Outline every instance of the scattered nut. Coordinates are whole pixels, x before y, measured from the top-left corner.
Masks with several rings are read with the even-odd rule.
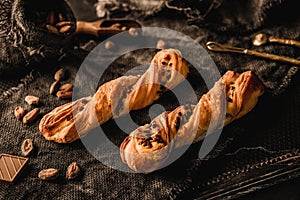
[[[38,174],[38,177],[42,180],[52,180],[58,177],[58,173],[59,174],[57,169],[53,168],[47,168],[49,169],[45,169],[41,170]]]
[[[34,96],[30,95],[29,95],[25,97],[25,101],[30,105],[37,105],[39,102],[39,97]]]
[[[64,25],[66,26],[62,26],[59,30],[60,33],[65,33],[69,31],[71,27],[71,25]]]
[[[30,123],[34,121],[38,115],[40,110],[39,108],[35,108],[29,112],[24,116],[22,121],[23,121],[24,124]]]
[[[56,81],[60,81],[65,79],[66,77],[66,70],[63,68],[62,68],[57,71],[56,72],[54,76],[54,78]]]
[[[57,92],[56,95],[58,98],[63,99],[68,99],[72,98],[72,92],[70,91],[63,91],[61,90]]]
[[[106,12],[103,7],[103,5],[97,5],[96,8],[96,13],[97,17],[102,18],[106,16]]]
[[[116,23],[112,25],[111,24],[111,28],[114,28],[119,29],[121,25],[120,23]]]
[[[115,47],[115,44],[111,41],[107,41],[105,44],[105,48],[107,49],[111,49]]]
[[[32,139],[25,139],[22,144],[21,147],[22,154],[23,156],[27,156],[32,152],[33,148],[33,143]]]
[[[122,31],[126,31],[127,29],[126,25],[125,27],[124,25],[121,29]]]
[[[49,24],[47,24],[46,27],[49,31],[55,34],[59,34],[59,33],[56,27],[53,26]]]
[[[24,108],[20,106],[17,106],[14,111],[14,114],[16,118],[20,120],[25,114],[26,112]]]
[[[157,49],[165,49],[166,48],[166,44],[165,41],[161,40],[158,40],[157,45],[156,44]]]
[[[66,21],[62,20],[58,22],[58,24],[57,22],[55,26],[58,28],[60,28],[64,26],[71,25],[72,24],[71,21]]]
[[[69,31],[72,26],[71,27],[71,22],[69,21],[61,21],[56,24],[56,28],[58,29],[60,33],[65,33]]]
[[[55,81],[55,83],[54,81],[50,87],[49,91],[50,95],[52,95],[56,93],[57,92],[60,85],[60,82],[59,81]]]
[[[64,21],[65,19],[62,14],[63,13],[59,13],[58,15],[59,21]]]
[[[133,27],[129,28],[129,30],[128,31],[131,36],[138,36],[138,32],[136,28],[131,28]]]
[[[81,169],[80,171],[80,168],[76,162],[74,162],[70,164],[67,169],[66,174],[66,178],[69,180],[76,178],[80,173]]]
[[[59,87],[59,91],[72,91],[73,87],[73,84],[69,83],[65,83],[67,84],[64,84]]]

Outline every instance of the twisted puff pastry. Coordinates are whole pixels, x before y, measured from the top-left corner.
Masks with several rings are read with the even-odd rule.
[[[200,140],[204,138],[211,122],[216,122],[221,115],[222,105],[221,101],[222,97],[226,96],[226,118],[220,122],[225,126],[229,123],[243,116],[253,109],[259,98],[263,93],[264,87],[261,81],[250,70],[240,74],[233,71],[227,71],[214,85],[212,89],[207,93],[203,95],[197,105],[187,105],[178,107],[171,112],[167,111],[159,115],[149,124],[141,126],[132,132],[122,143],[120,147],[120,154],[123,162],[126,163],[133,170],[140,173],[149,173],[158,169],[165,163],[172,150],[192,143]]]
[[[107,121],[111,118],[120,116],[129,112],[129,111],[143,108],[149,105],[159,98],[163,92],[176,86],[186,78],[189,70],[186,61],[183,60],[181,52],[175,49],[166,49],[158,52],[152,60],[150,66],[142,76],[123,76],[108,82],[100,86],[95,94],[91,97],[85,97],[58,107],[43,117],[40,122],[39,129],[42,135],[48,140],[52,140],[59,143],[69,143],[75,141],[95,127],[100,125]]]

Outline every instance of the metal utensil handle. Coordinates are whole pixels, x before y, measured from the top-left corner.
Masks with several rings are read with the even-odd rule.
[[[259,52],[252,50],[225,45],[215,42],[210,41],[206,43],[207,48],[212,51],[219,52],[227,52],[240,53],[244,54],[251,55],[268,59],[288,63],[295,65],[300,65],[300,60],[299,60],[292,58],[283,56],[279,56],[279,55],[261,52]]]
[[[246,49],[230,46],[226,45],[211,41],[210,41],[206,43],[206,46],[209,50],[217,52],[229,52],[240,53],[244,53],[244,50]]]
[[[271,36],[270,36],[268,40],[270,41],[268,42],[274,42],[282,44],[296,46],[296,47],[300,47],[300,42],[295,40],[288,39],[284,39]]]
[[[293,58],[282,56],[281,56],[274,54],[267,53],[254,51],[255,50],[247,50],[247,48],[244,52],[245,54],[252,55],[259,57],[266,58],[272,60],[279,61],[287,63],[290,63],[294,65],[300,65],[300,60],[295,59]]]

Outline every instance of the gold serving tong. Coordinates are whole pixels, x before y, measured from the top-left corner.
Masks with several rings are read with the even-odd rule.
[[[268,35],[263,33],[259,33],[255,35],[255,36],[252,40],[252,44],[255,46],[260,46],[267,43],[277,43],[281,44],[294,46],[299,47],[300,47],[300,42],[295,40],[290,39],[280,38],[273,36]]]
[[[216,52],[228,52],[245,54],[259,57],[272,60],[277,61],[288,63],[295,65],[300,65],[300,60],[284,56],[279,56],[279,55],[262,52],[254,51],[256,50],[251,50],[243,48],[235,47],[218,43],[216,42],[210,41],[206,43],[206,47],[210,50]]]

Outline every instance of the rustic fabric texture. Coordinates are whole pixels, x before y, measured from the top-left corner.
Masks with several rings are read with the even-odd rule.
[[[64,0],[50,1],[46,1],[42,4],[35,0],[24,1],[22,0],[1,0],[0,5],[0,78],[3,73],[7,74],[16,69],[25,70],[35,64],[38,64],[43,61],[46,60],[56,59],[63,55],[65,49],[69,47],[71,36],[75,33],[76,20],[68,4]],[[65,21],[69,21],[71,26],[72,26],[69,31],[63,34],[55,33],[47,29],[46,24],[50,25],[50,17],[52,11],[56,24],[59,13],[61,13],[61,17]]]
[[[70,73],[66,82],[73,82],[77,71],[88,52],[101,41],[91,39],[74,38],[74,48],[69,49],[62,60],[42,63],[12,76],[7,76],[1,80],[0,115],[0,153],[21,155],[21,142],[27,138],[33,139],[36,151],[29,157],[29,164],[14,184],[0,183],[0,199],[179,199],[236,196],[283,181],[288,177],[297,177],[298,148],[300,144],[299,111],[298,103],[300,96],[298,67],[245,55],[208,52],[222,74],[229,70],[242,71],[253,70],[266,86],[266,91],[253,111],[243,118],[231,124],[223,130],[221,137],[212,152],[204,159],[199,159],[198,154],[201,142],[191,146],[186,153],[172,165],[147,175],[122,172],[106,166],[91,155],[80,141],[69,144],[58,144],[44,139],[39,132],[38,123],[42,116],[56,107],[69,101],[49,95],[49,88],[54,80],[53,75],[59,67],[66,67]],[[203,16],[207,9],[201,10],[202,6],[189,8],[189,0],[185,5],[173,0],[150,13],[143,13],[146,18],[138,17],[139,13],[135,11],[128,0],[127,4],[128,12],[112,12],[111,16],[136,18],[145,26],[165,27],[182,32],[199,42],[204,48],[207,41],[211,40],[226,44],[299,58],[299,48],[274,44],[257,47],[251,46],[251,39],[257,32],[264,32],[280,37],[300,40],[299,19],[294,18],[292,1],[260,1],[234,1],[235,8],[239,6],[253,15],[245,18],[243,12],[228,16],[228,4],[232,1],[212,1],[212,8],[207,15]],[[87,71],[87,75],[93,79],[99,79],[99,85],[118,77],[133,69],[131,73],[140,74],[144,71],[134,67],[149,62],[156,51],[152,49],[131,52],[121,57],[111,64],[102,77],[93,77],[93,71]],[[41,100],[41,113],[32,124],[25,125],[14,117],[13,110],[18,104],[29,110],[33,108],[24,102],[24,97],[29,94],[39,96]],[[101,126],[106,134],[115,145],[120,145],[126,134],[118,128],[113,119]],[[208,90],[199,74],[190,65],[191,69],[188,79],[195,90],[198,98]],[[40,181],[37,175],[40,170],[51,167],[58,168],[60,177],[53,181]],[[68,165],[74,161],[79,164],[83,172],[77,179],[70,181],[65,180],[65,172]],[[167,92],[155,103],[163,105],[167,111],[179,106],[172,92]],[[138,125],[150,122],[149,107],[138,111],[131,112],[130,116]],[[80,14],[80,8],[93,7],[93,1],[88,5],[69,0],[76,16]],[[109,151],[107,144],[99,142],[99,145],[104,152],[101,158],[108,159],[116,155]],[[282,13],[290,13],[284,16],[288,19],[274,20]],[[92,139],[98,133],[92,130],[86,137]],[[118,4],[116,8],[124,9],[125,4]],[[187,15],[189,10],[200,15]],[[290,176],[279,176],[287,172]],[[223,15],[220,21],[213,21]],[[170,46],[184,41],[176,41]],[[163,37],[158,39],[169,40]],[[192,21],[195,25],[190,25]],[[80,84],[85,84],[85,80]],[[241,183],[244,187],[240,188]]]

